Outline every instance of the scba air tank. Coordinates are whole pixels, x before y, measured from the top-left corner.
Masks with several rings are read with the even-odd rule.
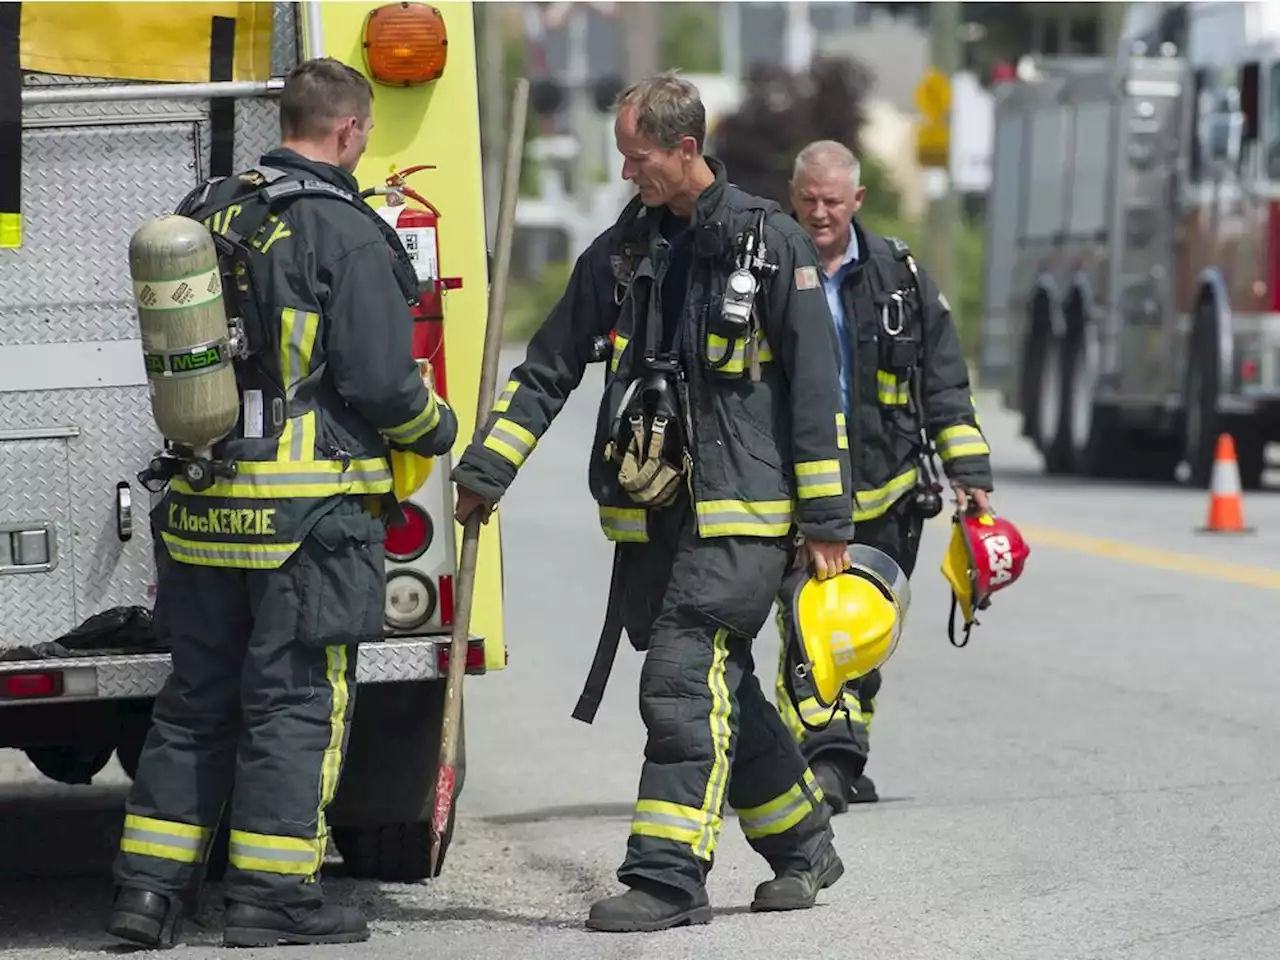
[[[235,428],[239,414],[239,398],[229,341],[229,330],[216,249],[207,228],[196,221],[180,215],[167,215],[148,221],[130,238],[130,268],[148,379],[153,417],[162,435],[177,446],[201,455]]]

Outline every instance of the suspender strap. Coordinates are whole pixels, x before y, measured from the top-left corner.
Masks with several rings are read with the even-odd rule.
[[[588,724],[593,722],[608,682],[615,659],[622,630],[621,585],[622,551],[620,545],[615,545],[614,561],[606,608],[605,620],[590,670],[579,699],[572,713],[573,718]]]

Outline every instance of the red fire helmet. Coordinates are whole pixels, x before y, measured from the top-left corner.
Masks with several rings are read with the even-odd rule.
[[[1018,529],[1008,520],[990,513],[974,514],[957,512],[953,519],[951,540],[942,564],[942,573],[952,586],[953,598],[948,635],[955,646],[965,646],[977,611],[989,608],[991,595],[1015,582],[1022,574],[1030,549]],[[955,614],[958,605],[964,618],[964,640],[957,643],[955,635]]]

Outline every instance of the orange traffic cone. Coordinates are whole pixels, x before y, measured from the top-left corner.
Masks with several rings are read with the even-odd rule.
[[[1207,523],[1199,532],[1226,533],[1253,533],[1252,529],[1244,526],[1241,485],[1233,437],[1227,433],[1221,433],[1218,438],[1211,480],[1211,492]]]

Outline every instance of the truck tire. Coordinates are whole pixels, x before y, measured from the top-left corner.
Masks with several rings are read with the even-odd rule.
[[[1046,473],[1050,475],[1061,475],[1071,472],[1069,426],[1066,408],[1069,398],[1066,377],[1068,372],[1065,344],[1062,338],[1050,334],[1042,340],[1039,365],[1039,394],[1037,402],[1037,433],[1036,442],[1042,454]]]
[[[1120,448],[1115,411],[1098,403],[1097,397],[1100,368],[1096,330],[1091,324],[1082,324],[1066,340],[1063,367],[1063,401],[1062,419],[1065,442],[1064,460],[1069,471],[1087,477],[1113,476],[1117,471]]]
[[[347,753],[337,794],[326,815],[332,840],[352,877],[390,882],[408,883],[430,878],[431,812],[433,808],[443,710],[445,681],[370,684],[359,688]],[[453,834],[457,800],[464,786],[466,765],[465,710],[460,718],[453,806],[442,843],[440,869]]]
[[[1184,400],[1182,454],[1190,469],[1189,484],[1199,488],[1207,488],[1210,482],[1217,436],[1222,427],[1216,405],[1219,386],[1219,355],[1214,314],[1209,303],[1203,300],[1196,313],[1189,341],[1188,360],[1185,376],[1183,396]]]
[[[90,785],[93,777],[103,770],[109,762],[115,749],[113,745],[86,744],[76,745],[46,746],[28,748],[24,751],[30,761],[45,777],[68,785]]]
[[[365,828],[337,827],[332,828],[332,838],[351,876],[360,879],[373,879],[385,882],[413,883],[430,877],[431,826],[429,822],[398,823]],[[437,864],[437,872],[442,870],[454,831],[456,816],[456,805],[451,808]]]

